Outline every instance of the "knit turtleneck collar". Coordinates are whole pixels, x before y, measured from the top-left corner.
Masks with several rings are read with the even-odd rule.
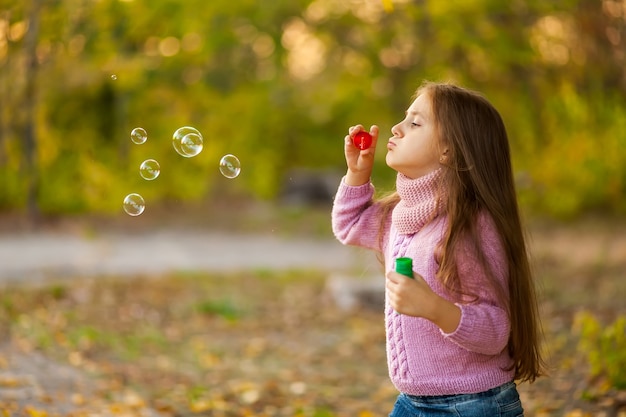
[[[419,231],[426,223],[434,218],[441,213],[444,209],[440,193],[439,182],[442,172],[441,168],[416,179],[412,179],[398,172],[396,183],[396,189],[401,199],[392,212],[392,223],[396,227],[400,234],[413,234]]]

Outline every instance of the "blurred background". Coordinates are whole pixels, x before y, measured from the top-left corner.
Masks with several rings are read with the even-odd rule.
[[[421,80],[452,81],[483,92],[502,113],[509,132],[521,203],[528,212],[568,219],[589,211],[622,215],[626,213],[626,1],[622,0],[518,0],[506,2],[490,0],[421,1],[397,0],[287,0],[259,1],[197,0],[0,0],[0,212],[35,216],[96,213],[108,216],[121,214],[124,195],[138,191],[151,207],[221,201],[232,197],[276,201],[304,184],[305,199],[329,200],[344,169],[342,139],[351,124],[380,125],[383,139],[402,115]],[[181,126],[195,126],[204,135],[204,150],[198,157],[186,159],[172,151],[171,134]],[[225,180],[217,169],[220,157],[229,153],[240,158],[242,174],[234,180]],[[137,174],[140,162],[150,157],[159,161],[163,173],[156,181],[146,182]],[[394,174],[385,166],[381,149],[375,181],[383,188],[393,187]],[[136,126],[147,130],[147,143],[135,146],[129,136]]]
[[[74,415],[69,410],[97,410],[97,415],[152,416],[370,417],[388,414],[397,393],[387,378],[384,328],[380,311],[383,296],[381,267],[372,254],[341,246],[330,233],[329,207],[344,168],[343,139],[351,124],[380,125],[383,141],[401,118],[422,80],[451,81],[482,92],[501,112],[509,133],[520,204],[527,220],[545,334],[543,347],[552,373],[535,384],[519,386],[527,416],[625,416],[626,405],[626,0],[183,0],[0,0],[0,414],[8,416]],[[181,126],[197,127],[204,139],[202,153],[186,159],[173,150],[172,135]],[[381,192],[393,188],[396,174],[386,166],[381,145],[373,180]],[[139,218],[126,215],[122,202],[132,192],[145,198],[146,210]],[[218,170],[221,157],[233,153],[241,162],[241,174],[229,179]],[[139,175],[139,164],[150,158],[160,162],[161,174],[148,182]],[[134,128],[146,129],[147,141],[136,145],[130,138]]]

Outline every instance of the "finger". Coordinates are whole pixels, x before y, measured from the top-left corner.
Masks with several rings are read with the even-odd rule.
[[[372,125],[369,132],[372,137],[372,143],[370,148],[372,149],[376,149],[379,133],[379,127],[376,125]]]
[[[391,289],[394,287],[395,284],[388,276],[385,282],[385,287],[390,290]]]
[[[362,130],[363,130],[363,126],[360,124],[356,124],[358,125],[352,126],[349,129],[349,135],[351,138],[357,133]]]
[[[409,278],[392,270],[390,270],[386,275],[388,280],[397,285],[401,283],[403,279],[407,279]]]

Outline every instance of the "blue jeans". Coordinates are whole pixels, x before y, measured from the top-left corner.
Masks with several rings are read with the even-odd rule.
[[[388,417],[518,417],[523,416],[523,410],[515,383],[510,382],[481,393],[437,396],[414,396],[402,393],[398,397],[393,410]]]

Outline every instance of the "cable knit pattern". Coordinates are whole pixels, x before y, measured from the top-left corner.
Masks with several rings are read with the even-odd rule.
[[[387,352],[390,375],[396,378],[407,379],[409,370],[407,353],[404,344],[387,343]],[[386,303],[385,317],[387,332],[387,339],[392,341],[397,340],[401,340],[404,338],[401,320],[393,320],[397,313]],[[397,243],[391,248],[392,252],[392,260],[400,257],[406,252],[411,241],[412,235],[399,235],[393,240]]]
[[[481,392],[513,380],[513,370],[506,370],[513,364],[506,350],[510,327],[506,311],[499,303],[487,284],[486,273],[469,245],[456,255],[457,267],[461,280],[472,288],[478,289],[478,300],[470,304],[459,304],[462,314],[460,324],[453,333],[446,334],[432,323],[424,319],[397,314],[387,303],[385,313],[389,375],[397,389],[410,395],[445,395]],[[342,181],[335,197],[332,214],[332,226],[336,237],[344,244],[355,245],[380,251],[384,254],[386,271],[392,269],[396,258],[402,256],[413,257],[413,271],[420,275],[437,294],[452,300],[435,276],[438,268],[434,252],[446,229],[447,219],[439,207],[435,190],[440,171],[414,180],[398,175],[397,188],[402,200],[384,224],[382,247],[379,242],[379,207],[373,199],[374,188],[370,183],[354,188]],[[489,260],[491,269],[506,289],[507,267],[501,242],[491,218],[484,213],[478,218],[485,259]]]

